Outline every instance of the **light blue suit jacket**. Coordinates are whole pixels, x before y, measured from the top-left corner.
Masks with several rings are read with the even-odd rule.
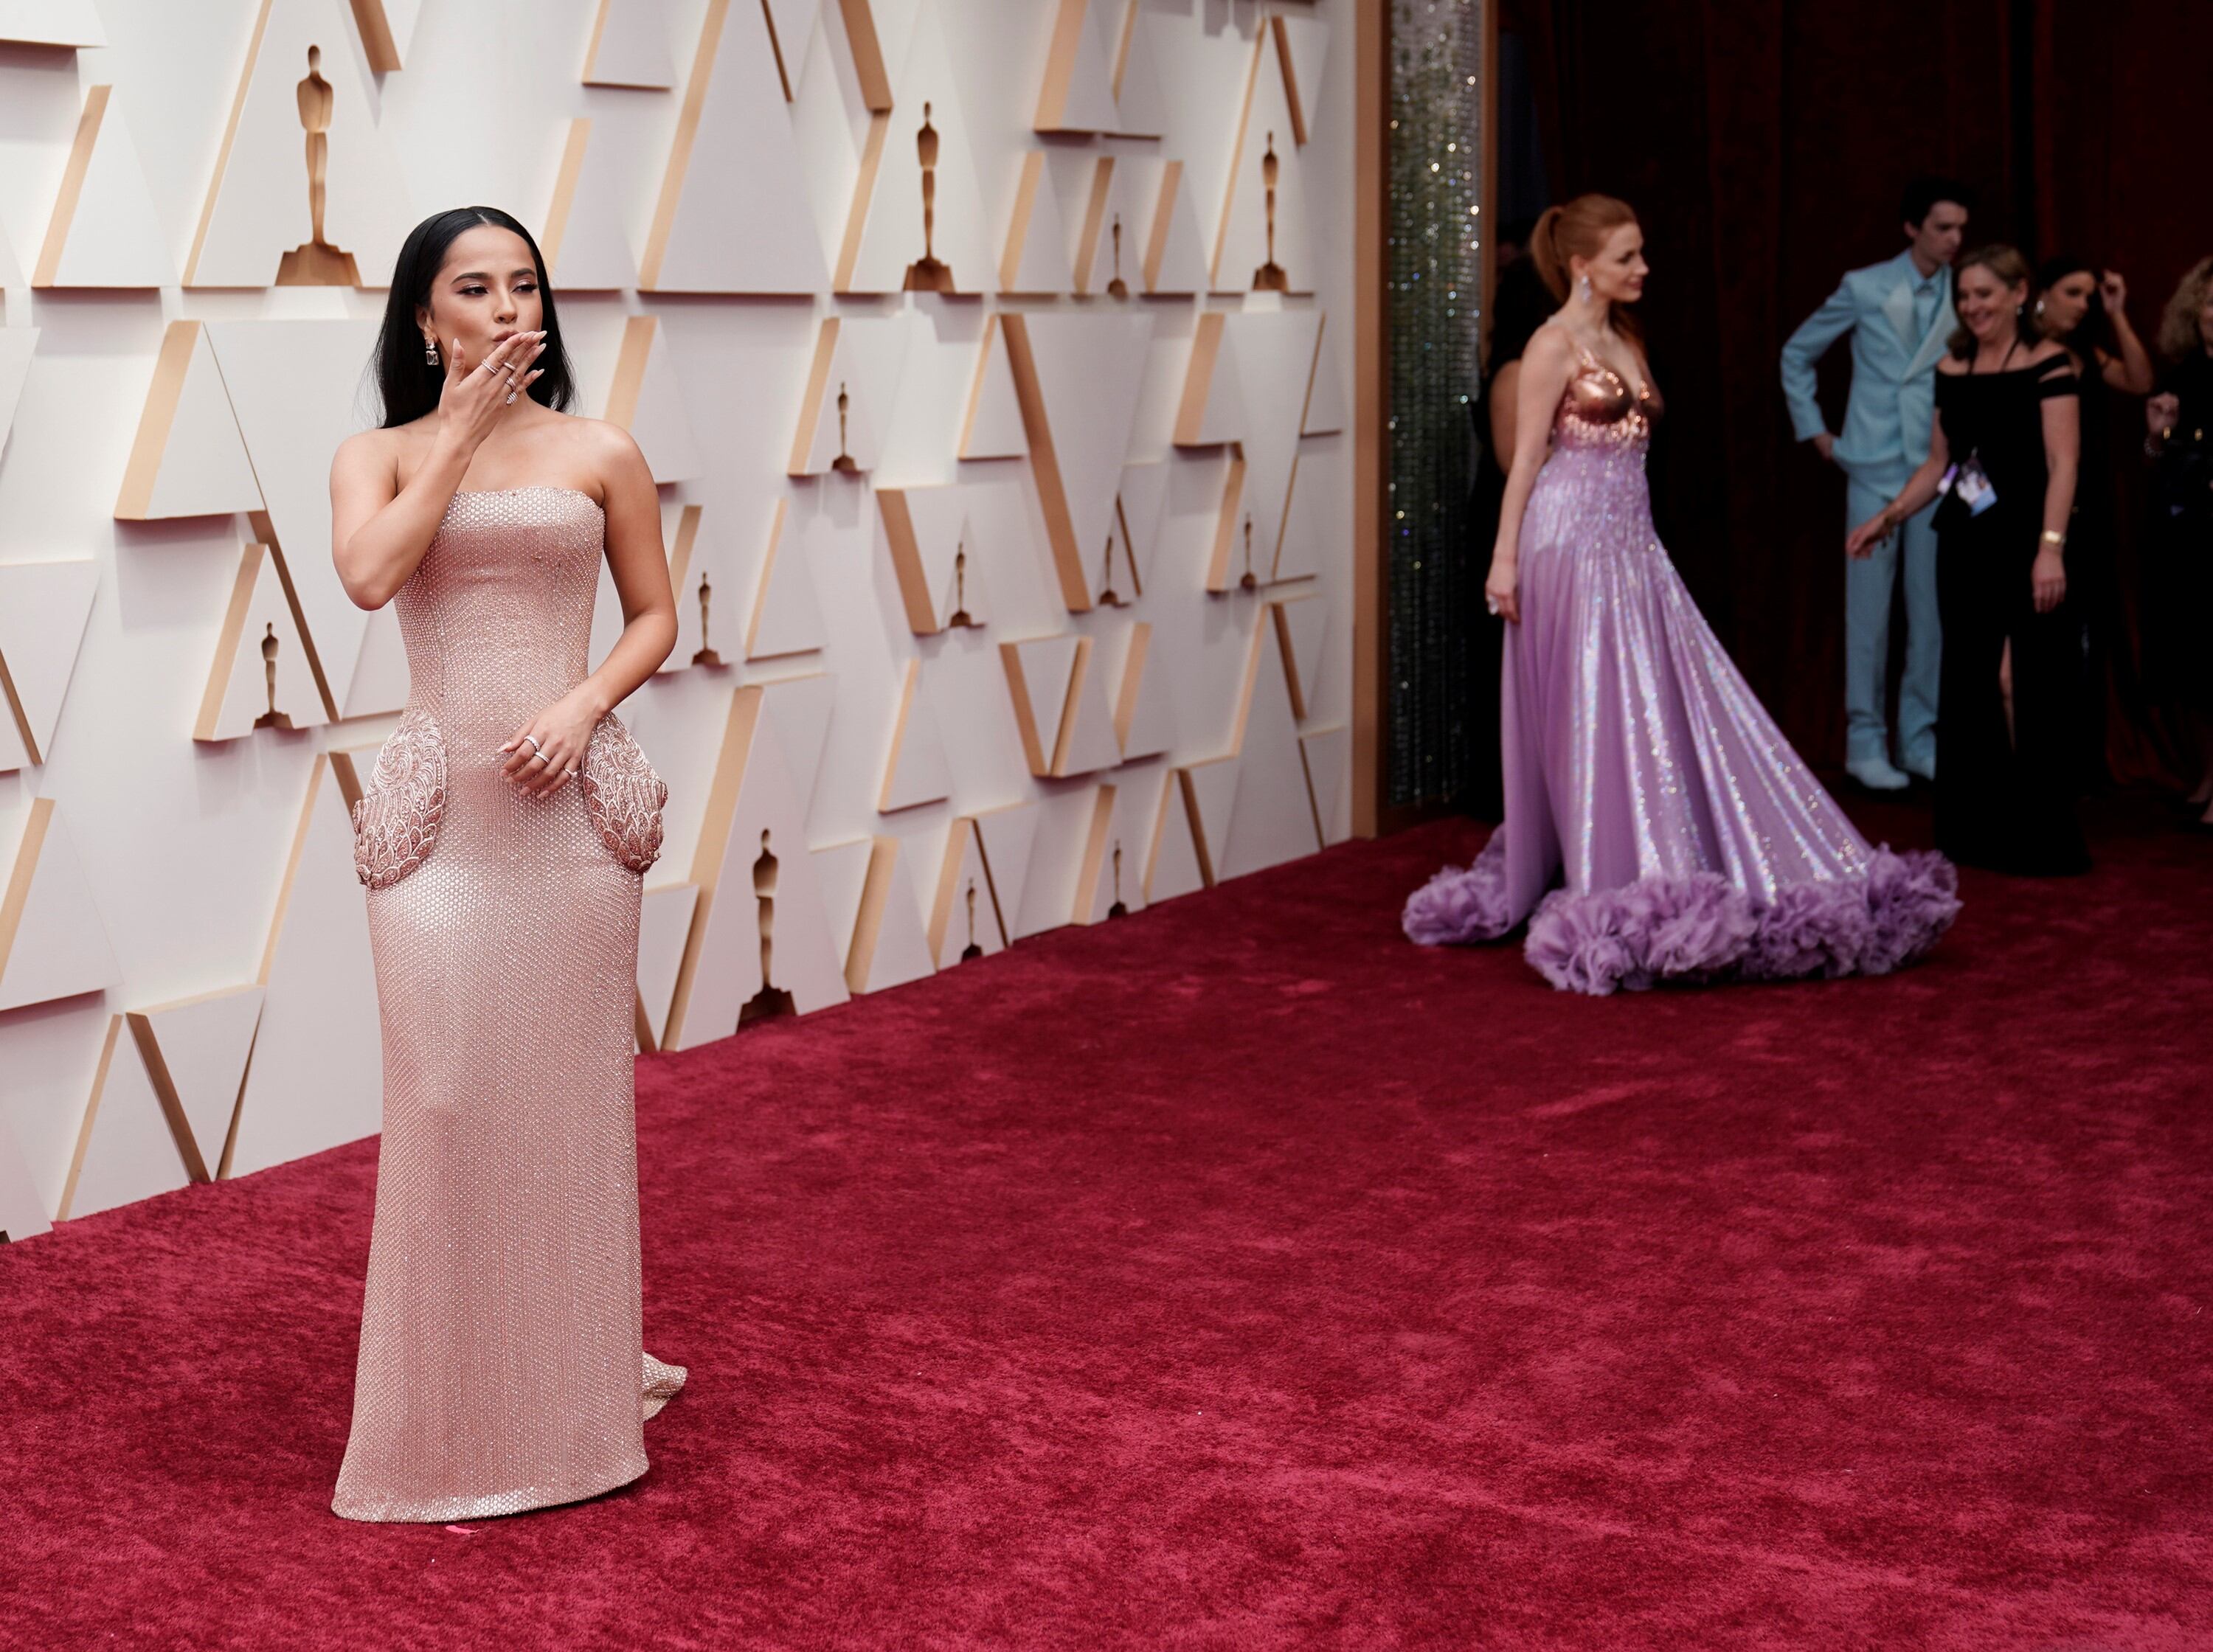
[[[1932,436],[1935,369],[1957,324],[1948,277],[1927,332],[1915,337],[1913,294],[1921,277],[1907,252],[1894,259],[1847,273],[1837,290],[1786,342],[1781,354],[1781,379],[1797,440],[1809,440],[1826,428],[1815,398],[1815,363],[1840,336],[1852,334],[1853,372],[1846,418],[1832,451],[1838,464],[1852,472],[1916,466],[1926,458]]]

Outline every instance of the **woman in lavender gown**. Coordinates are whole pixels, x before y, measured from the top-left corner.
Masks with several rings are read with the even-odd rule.
[[[1486,592],[1509,624],[1502,674],[1505,820],[1470,867],[1444,869],[1408,899],[1402,921],[1409,937],[1426,944],[1495,939],[1528,922],[1525,955],[1556,987],[1599,995],[1658,983],[1883,973],[1930,949],[1958,911],[1953,867],[1934,853],[1897,854],[1869,845],[1789,747],[1707,626],[1655,535],[1643,465],[1650,429],[1661,407],[1625,305],[1640,296],[1647,269],[1636,216],[1620,201],[1589,194],[1544,214],[1531,253],[1562,306],[1527,348],[1520,387],[1516,442]]]

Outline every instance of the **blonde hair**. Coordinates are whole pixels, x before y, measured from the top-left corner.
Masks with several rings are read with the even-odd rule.
[[[2004,286],[2023,288],[2024,302],[2016,317],[2017,335],[2021,344],[2032,346],[2044,336],[2044,331],[2026,300],[2027,291],[2034,287],[2033,273],[2024,254],[2010,245],[1995,242],[1960,257],[1952,275],[1956,296],[1958,278],[1971,268],[1984,267]],[[1975,337],[1962,320],[1948,341],[1951,354],[1962,360],[1972,359],[1976,347]]]
[[[2204,347],[2199,319],[2206,302],[2209,288],[2213,288],[2213,256],[2201,259],[2184,274],[2162,312],[2156,343],[2162,354],[2177,361]]]
[[[1552,296],[1564,304],[1570,293],[1570,257],[1595,259],[1602,250],[1608,237],[1623,225],[1639,223],[1634,209],[1620,199],[1599,193],[1585,193],[1564,204],[1549,207],[1539,216],[1529,242],[1529,256]],[[1625,308],[1616,306],[1612,315],[1617,327],[1635,336],[1641,331]]]

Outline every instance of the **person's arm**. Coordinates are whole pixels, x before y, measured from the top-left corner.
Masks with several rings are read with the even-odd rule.
[[[2041,425],[2048,474],[2039,550],[2032,569],[2033,598],[2037,613],[2050,613],[2064,599],[2066,586],[2064,557],[2065,533],[2074,504],[2079,460],[2080,407],[2072,370],[2051,375],[2053,381],[2064,380],[2066,387],[2042,380]]]
[[[430,543],[478,447],[496,423],[510,391],[522,396],[544,369],[521,372],[511,387],[507,372],[528,367],[544,348],[543,333],[516,334],[493,348],[487,357],[492,371],[471,370],[457,339],[444,351],[447,369],[430,452],[404,488],[399,485],[388,441],[382,431],[360,431],[341,443],[333,459],[330,482],[332,511],[331,544],[336,570],[350,599],[359,607],[374,611],[390,600],[412,574]]]
[[[2114,388],[2133,395],[2149,395],[2155,387],[2155,375],[2150,356],[2126,316],[2126,283],[2118,271],[2107,271],[2101,278],[2101,293],[2119,353],[2101,357],[2100,367],[2104,381]]]
[[[1943,473],[1949,468],[1948,443],[1941,418],[1932,423],[1930,454],[1909,478],[1899,493],[1874,516],[1850,532],[1845,552],[1850,558],[1862,558],[1871,554],[1875,546],[1885,539],[1905,520],[1936,498]]]
[[[1519,357],[1500,367],[1493,375],[1488,404],[1488,418],[1492,453],[1510,465],[1514,453],[1516,421],[1516,400],[1521,374],[1521,360]]]
[[[660,502],[655,484],[633,437],[619,425],[594,422],[602,446],[598,466],[603,479],[606,556],[625,614],[625,629],[601,664],[559,699],[541,710],[498,749],[509,755],[503,771],[529,793],[549,796],[568,782],[600,720],[650,677],[668,656],[677,637],[676,611],[661,533]],[[541,750],[546,761],[533,760]]]
[[[1816,399],[1816,363],[1827,350],[1856,325],[1857,311],[1847,283],[1844,283],[1786,341],[1781,351],[1781,381],[1796,440],[1814,442],[1825,460],[1831,457],[1833,443]]]
[[[1565,333],[1557,326],[1540,327],[1522,356],[1515,413],[1515,444],[1501,509],[1492,563],[1485,583],[1485,594],[1507,619],[1518,623],[1518,552],[1521,519],[1537,474],[1547,455],[1553,413],[1564,393],[1571,370],[1572,350]]]

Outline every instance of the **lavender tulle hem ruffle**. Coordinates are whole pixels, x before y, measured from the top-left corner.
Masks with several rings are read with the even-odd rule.
[[[1956,869],[1934,851],[1895,852],[1878,848],[1864,876],[1788,885],[1761,904],[1716,873],[1649,878],[1622,887],[1577,893],[1557,888],[1529,917],[1525,956],[1556,988],[1599,996],[1661,984],[1887,974],[1931,949],[1960,911]],[[1470,867],[1443,869],[1407,899],[1401,926],[1411,940],[1430,945],[1495,940],[1517,921],[1505,888],[1503,832],[1496,832]]]

